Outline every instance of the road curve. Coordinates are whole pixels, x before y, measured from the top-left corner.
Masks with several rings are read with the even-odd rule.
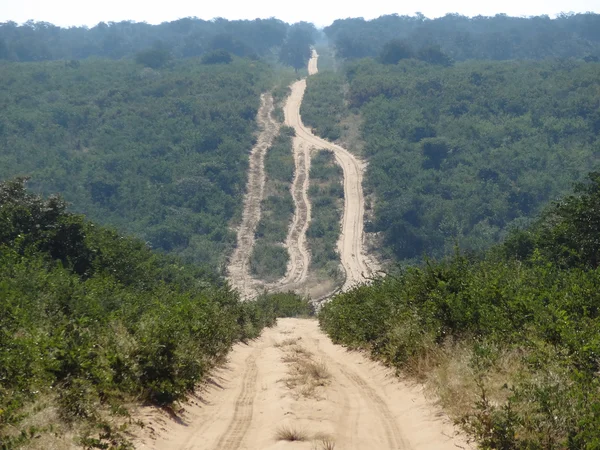
[[[344,184],[344,210],[342,220],[342,228],[338,246],[341,262],[347,278],[341,290],[346,290],[357,284],[364,282],[373,274],[373,270],[370,266],[366,257],[363,244],[364,232],[364,197],[362,187],[363,172],[364,164],[344,148],[316,136],[303,124],[300,114],[300,107],[306,87],[306,80],[300,80],[291,86],[292,93],[285,110],[285,123],[296,130],[296,139],[313,149],[327,149],[334,152],[336,160],[343,170]],[[318,72],[317,66],[318,54],[314,51],[308,66],[310,76]]]

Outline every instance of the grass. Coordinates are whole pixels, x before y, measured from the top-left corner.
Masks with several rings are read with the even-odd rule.
[[[335,450],[335,442],[334,438],[326,434],[318,433],[313,438],[313,444],[312,446],[313,450]]]
[[[278,428],[275,433],[275,439],[278,441],[287,441],[291,442],[298,441],[305,441],[309,440],[309,435],[305,430],[296,428],[289,424],[287,425],[283,425]]]
[[[311,352],[305,348],[295,343],[288,346],[279,346],[285,352],[281,360],[290,365],[288,377],[283,380],[286,386],[293,391],[299,396],[307,398],[319,398],[318,388],[327,386],[331,377],[329,369],[324,361],[315,361]]]
[[[294,338],[288,338],[282,341],[278,342],[274,344],[274,347],[279,348],[294,345],[301,339],[301,337],[298,337]]]

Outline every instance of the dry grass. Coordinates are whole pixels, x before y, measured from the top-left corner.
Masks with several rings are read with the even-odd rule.
[[[313,442],[312,446],[313,450],[335,450],[335,442],[334,438],[326,434],[320,433],[313,436]]]
[[[302,429],[297,429],[290,425],[283,425],[278,428],[275,433],[275,439],[278,441],[288,441],[292,442],[297,441],[306,441],[310,439],[306,431]]]
[[[297,344],[300,339],[301,341],[301,337],[298,337],[294,338],[288,338],[274,344],[274,347],[278,348],[290,346]]]
[[[425,381],[428,391],[438,398],[440,403],[451,418],[459,419],[473,413],[476,402],[480,399],[481,389],[477,382],[478,376],[472,366],[471,362],[473,358],[473,345],[467,342],[459,343],[448,342],[435,356],[430,355],[428,360],[422,363],[421,369],[428,367],[429,372],[425,375],[419,369],[417,378]],[[521,354],[514,350],[503,352],[499,357],[493,367],[484,374],[484,381],[487,397],[493,404],[504,404],[510,392],[505,386],[518,377],[523,368]]]
[[[288,388],[294,391],[301,396],[309,398],[319,398],[317,388],[326,386],[329,382],[331,374],[325,362],[313,360],[313,354],[305,348],[297,345],[285,347],[285,353],[281,360],[290,365],[289,376],[283,380]]]

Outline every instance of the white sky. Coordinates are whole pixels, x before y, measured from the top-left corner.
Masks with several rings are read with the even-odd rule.
[[[296,2],[288,0],[147,0],[0,0],[0,22],[11,21],[22,23],[30,19],[49,22],[61,26],[85,25],[92,26],[100,22],[131,20],[153,24],[185,17],[195,16],[204,19],[219,17],[230,19],[247,19],[276,17],[287,22],[308,21],[320,26],[328,25],[337,18],[360,17],[367,19],[394,13],[412,15],[418,10],[431,19],[449,13],[458,13],[469,16],[503,13],[513,16],[525,16],[546,14],[552,17],[561,12],[600,12],[600,0],[507,0],[492,2],[484,0],[455,0],[451,2],[439,0],[425,0],[418,2],[403,2],[384,0],[346,0],[342,1],[320,0],[300,0]]]

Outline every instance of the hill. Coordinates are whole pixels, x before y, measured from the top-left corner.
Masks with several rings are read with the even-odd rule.
[[[351,59],[378,56],[391,41],[403,44],[403,51],[413,53],[421,59],[430,59],[441,54],[456,61],[475,59],[495,60],[561,58],[588,58],[598,61],[600,52],[600,15],[592,13],[580,14],[563,14],[553,20],[547,16],[523,17],[510,17],[502,13],[492,17],[480,16],[469,18],[455,13],[431,20],[418,13],[414,16],[385,15],[369,21],[359,18],[338,19],[323,30],[334,45],[339,58]]]
[[[157,70],[126,60],[118,61],[91,59],[78,62],[12,63],[0,64],[0,102],[4,105],[0,114],[0,180],[24,174],[31,177],[30,188],[45,194],[60,192],[76,212],[142,238],[155,248],[176,253],[188,260],[219,266],[234,243],[235,237],[228,224],[241,213],[241,200],[245,189],[248,154],[254,142],[255,118],[260,102],[260,94],[273,84],[273,71],[264,62],[235,58],[229,64],[207,64],[198,59],[178,60]]]
[[[364,186],[374,205],[365,230],[382,234],[382,252],[399,260],[413,260],[425,254],[436,256],[451,253],[456,241],[465,249],[482,250],[503,238],[511,228],[524,226],[549,202],[568,192],[570,186],[598,164],[600,88],[598,63],[568,60],[485,62],[469,61],[446,66],[408,58],[391,65],[367,59],[347,63],[342,74],[323,73],[309,80],[303,117],[318,132],[330,138],[347,138],[349,116],[359,117],[360,149],[368,161]]]

